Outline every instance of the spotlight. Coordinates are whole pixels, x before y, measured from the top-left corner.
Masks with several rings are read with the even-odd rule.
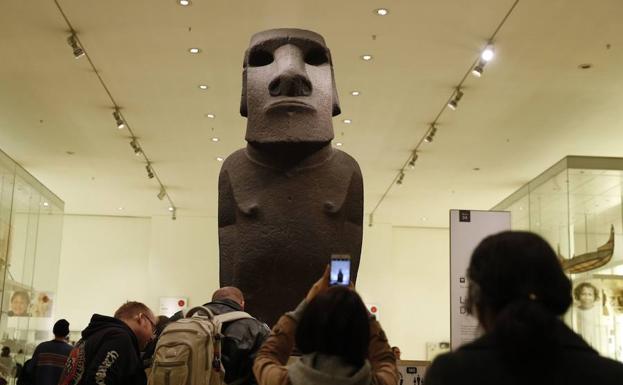
[[[166,195],[166,191],[164,187],[162,185],[159,192],[157,195],[157,196],[159,200],[163,200]]]
[[[472,70],[472,74],[477,77],[481,77],[485,67],[486,63],[485,61],[481,59],[475,66]]]
[[[130,143],[131,146],[134,152],[137,156],[141,154],[141,148],[136,139],[137,138],[133,138]]]
[[[457,88],[453,98],[448,104],[448,107],[452,109],[452,110],[456,110],[456,109],[458,106],[459,101],[460,101],[464,94],[461,90],[460,88]]]
[[[431,124],[431,126],[427,136],[426,135],[425,141],[428,143],[432,142],[436,133],[437,129],[435,125],[436,124]]]
[[[174,212],[175,211],[175,207],[171,206],[167,209],[171,212]]]
[[[401,170],[398,178],[396,182],[399,185],[403,184],[403,182],[405,175],[404,171]]]
[[[154,178],[154,174],[153,169],[152,169],[150,164],[148,163],[145,167],[146,169],[148,178],[150,179]]]
[[[495,54],[494,52],[494,48],[492,44],[488,44],[481,54],[481,58],[486,62],[492,60]]]
[[[116,122],[118,129],[122,129],[125,127],[125,123],[120,114],[119,110],[117,109],[115,109],[114,113],[113,111],[113,116]]]
[[[71,48],[72,48],[74,57],[77,59],[81,57],[85,54],[84,50],[79,46],[77,38],[74,32],[67,38],[67,41]]]
[[[416,168],[415,167],[415,162],[417,161],[418,157],[418,155],[416,151],[413,151],[413,154],[411,159],[409,163],[409,167],[412,169]]]
[[[368,54],[365,54],[360,57],[365,61],[369,61],[372,60],[373,57],[372,56]]]

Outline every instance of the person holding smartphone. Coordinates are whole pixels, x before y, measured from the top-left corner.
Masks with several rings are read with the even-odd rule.
[[[331,268],[328,266],[323,275],[312,287],[305,298],[296,309],[283,315],[274,327],[271,334],[257,354],[253,370],[259,385],[285,385],[368,384],[393,385],[398,383],[398,372],[396,366],[396,360],[379,322],[371,318],[361,298],[351,286],[337,284],[330,287]],[[301,359],[285,366],[295,344],[302,354]],[[345,280],[346,271],[342,270],[342,281]],[[338,269],[334,273],[337,280]]]

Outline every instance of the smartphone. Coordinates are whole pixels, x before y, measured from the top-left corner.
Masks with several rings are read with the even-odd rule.
[[[330,277],[329,282],[330,286],[341,285],[348,286],[351,280],[350,275],[351,258],[350,255],[344,254],[335,254],[331,256],[330,267]]]

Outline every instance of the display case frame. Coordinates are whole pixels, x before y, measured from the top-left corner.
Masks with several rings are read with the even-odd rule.
[[[574,303],[564,320],[584,337],[589,343],[603,355],[623,361],[623,158],[578,156],[567,156],[546,170],[496,205],[491,209],[511,211],[511,229],[535,232],[547,240],[557,253],[564,270],[572,280]],[[596,289],[588,289],[587,282]],[[592,302],[588,304],[587,299],[592,296]]]

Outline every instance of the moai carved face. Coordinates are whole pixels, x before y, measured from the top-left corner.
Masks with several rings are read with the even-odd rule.
[[[310,31],[295,29],[275,29],[257,33],[252,37],[250,47],[245,54],[241,106],[241,115],[248,118],[245,140],[256,143],[283,143],[328,142],[333,139],[332,117],[341,113],[336,91],[330,54],[322,36]]]

